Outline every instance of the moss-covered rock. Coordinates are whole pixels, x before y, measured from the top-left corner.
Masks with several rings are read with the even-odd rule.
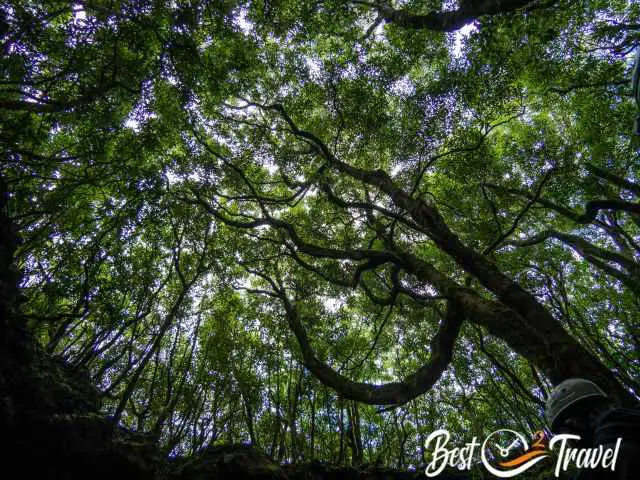
[[[287,478],[281,467],[256,449],[248,445],[224,445],[209,447],[189,458],[176,461],[175,477],[186,480],[201,480],[235,478],[245,478],[259,480],[286,480]]]

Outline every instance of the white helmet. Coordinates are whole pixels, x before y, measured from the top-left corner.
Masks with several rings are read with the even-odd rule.
[[[586,398],[596,397],[603,398],[608,398],[604,391],[594,383],[588,380],[580,378],[572,378],[563,381],[555,387],[547,400],[545,409],[546,417],[552,431],[557,430],[557,423],[561,416],[569,407]]]

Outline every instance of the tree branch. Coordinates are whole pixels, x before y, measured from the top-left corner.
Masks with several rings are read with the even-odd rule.
[[[363,5],[374,8],[383,16],[386,21],[395,23],[400,26],[415,29],[425,29],[446,32],[454,31],[484,15],[493,15],[509,13],[521,8],[534,8],[538,6],[545,6],[534,0],[473,0],[460,2],[460,6],[457,10],[449,11],[433,11],[426,14],[413,14],[401,9],[394,9],[385,2],[372,3],[365,1],[353,0],[352,3]]]
[[[340,374],[325,363],[318,359],[309,341],[306,331],[299,318],[295,304],[289,300],[285,293],[281,289],[279,296],[284,306],[288,323],[296,338],[300,347],[305,366],[323,383],[336,391],[345,398],[375,405],[391,405],[404,404],[429,390],[438,380],[451,361],[454,346],[464,317],[460,308],[455,303],[450,302],[445,316],[438,332],[431,341],[431,357],[428,362],[401,382],[393,382],[380,385],[355,382]]]

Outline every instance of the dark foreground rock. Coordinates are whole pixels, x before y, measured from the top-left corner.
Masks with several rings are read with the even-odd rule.
[[[272,480],[404,480],[427,479],[423,472],[403,472],[379,467],[369,466],[357,467],[329,465],[318,462],[313,462],[290,465],[279,465],[257,450],[248,445],[224,445],[205,449],[192,457],[174,460],[171,470],[174,479],[189,480],[233,479]],[[464,480],[470,476],[453,474],[439,476],[439,480]]]
[[[210,447],[190,457],[177,459],[173,462],[173,474],[175,479],[202,480],[232,478],[250,478],[256,480],[284,480],[288,478],[279,465],[255,449],[244,445],[225,445],[221,446]]]

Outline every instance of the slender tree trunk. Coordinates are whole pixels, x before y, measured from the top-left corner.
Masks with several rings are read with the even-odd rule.
[[[344,464],[345,456],[345,439],[344,416],[344,408],[343,404],[344,400],[339,396],[337,403],[338,403],[339,413],[339,451],[338,455],[337,464],[340,465]]]
[[[315,440],[316,418],[316,398],[312,388],[309,392],[309,404],[311,417],[310,422],[310,434],[309,457],[310,461],[314,462],[315,456]]]
[[[352,455],[352,465],[356,466],[361,464],[363,459],[362,444],[359,413],[358,408],[358,403],[354,401],[349,401],[347,404],[348,422],[349,420],[348,431]]]

